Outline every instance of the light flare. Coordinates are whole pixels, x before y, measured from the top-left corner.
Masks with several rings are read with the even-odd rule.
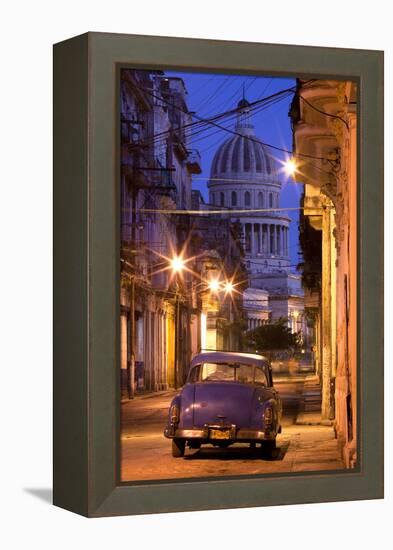
[[[290,176],[294,176],[298,171],[298,167],[295,159],[293,158],[288,158],[284,163],[284,169],[287,175]]]
[[[220,283],[218,279],[211,279],[208,284],[208,288],[213,292],[218,292],[220,289]]]
[[[170,261],[170,266],[172,270],[176,273],[182,272],[185,267],[185,262],[181,256],[174,256]]]

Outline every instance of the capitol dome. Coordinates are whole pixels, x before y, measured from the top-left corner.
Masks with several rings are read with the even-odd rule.
[[[252,180],[259,183],[268,183],[279,185],[277,161],[271,156],[268,148],[256,137],[253,126],[250,122],[250,105],[246,99],[242,99],[238,104],[237,122],[234,131],[235,133],[220,145],[214,157],[211,168],[211,179],[234,177],[242,179],[248,182]]]
[[[289,268],[289,226],[290,220],[280,209],[281,186],[279,164],[272,156],[268,147],[261,142],[255,134],[254,128],[250,120],[251,106],[244,97],[237,105],[236,122],[232,135],[220,145],[213,159],[210,178],[208,183],[210,204],[215,207],[237,210],[235,218],[241,226],[242,241],[248,272],[254,277],[261,273],[265,274],[281,272]],[[258,281],[254,280],[252,287],[258,286]]]
[[[265,179],[276,178],[277,168],[274,161],[269,155],[265,146],[257,140],[251,140],[243,136],[235,135],[223,143],[217,151],[212,162],[211,177],[218,177],[233,173],[247,174],[248,173],[252,176],[265,176]]]

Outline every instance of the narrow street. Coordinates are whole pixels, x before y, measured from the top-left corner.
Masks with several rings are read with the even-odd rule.
[[[228,76],[182,71],[121,68],[120,81],[121,206],[120,235],[120,389],[122,404],[122,481],[340,469],[356,467],[358,458],[357,415],[357,319],[358,315],[357,254],[357,83],[353,81],[238,75]],[[167,412],[174,393],[166,390],[180,385],[186,379],[190,360],[202,350],[241,350],[248,352],[262,350],[270,355],[276,384],[281,393],[284,407],[283,428],[277,439],[278,450],[272,460],[243,443],[225,449],[209,446],[187,451],[181,459],[172,458],[171,441],[163,437]],[[233,425],[245,426],[246,407],[229,405],[224,393],[222,399],[233,414]],[[207,108],[221,123],[212,130],[210,121],[199,115]],[[340,128],[332,127],[332,117]],[[274,113],[268,111],[277,102]],[[238,91],[228,88],[233,83]]]
[[[121,481],[219,476],[265,474],[284,472],[292,472],[326,470],[336,470],[344,468],[332,426],[321,425],[318,412],[320,396],[319,388],[313,375],[298,372],[292,375],[282,373],[275,376],[275,385],[280,392],[283,402],[284,412],[282,425],[283,429],[277,440],[279,450],[277,458],[270,460],[262,458],[259,449],[253,450],[247,445],[238,444],[228,449],[220,449],[207,445],[198,450],[186,449],[185,458],[171,458],[171,442],[162,435],[170,401],[177,392],[171,391],[137,396],[134,400],[123,403],[121,413],[122,426],[121,443]]]

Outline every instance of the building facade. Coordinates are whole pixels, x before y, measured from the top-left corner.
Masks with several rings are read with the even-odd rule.
[[[136,391],[155,391],[182,385],[185,376],[184,365],[199,348],[198,313],[192,291],[192,281],[190,275],[175,278],[168,268],[169,259],[184,249],[189,229],[189,220],[163,214],[159,211],[191,208],[191,174],[200,172],[198,152],[188,149],[188,135],[184,128],[192,120],[187,108],[183,80],[176,78],[167,78],[161,71],[122,70],[120,111],[121,121],[121,310],[120,326],[121,344],[121,387],[123,397],[132,397]]]
[[[357,362],[356,347],[357,299],[357,175],[357,87],[355,82],[320,80],[309,82],[299,80],[297,93],[291,109],[295,148],[297,153],[314,156],[313,162],[299,160],[299,171],[305,183],[304,187],[302,231],[302,246],[305,259],[314,260],[305,262],[308,266],[304,275],[306,294],[306,308],[314,325],[316,336],[315,350],[318,369],[322,384],[322,418],[334,422],[338,439],[342,443],[343,455],[347,468],[356,465],[357,431]],[[319,233],[319,239],[314,238]]]

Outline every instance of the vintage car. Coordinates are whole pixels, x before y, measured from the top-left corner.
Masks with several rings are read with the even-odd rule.
[[[271,367],[268,360],[260,355],[236,352],[226,352],[212,351],[198,354],[192,360],[187,380],[180,392],[171,402],[167,425],[164,432],[165,437],[172,439],[172,457],[184,457],[186,443],[190,448],[197,449],[204,443],[224,448],[236,443],[249,443],[251,447],[256,447],[256,443],[260,443],[264,455],[274,455],[276,447],[276,437],[281,430],[282,403],[278,393],[273,386]]]

